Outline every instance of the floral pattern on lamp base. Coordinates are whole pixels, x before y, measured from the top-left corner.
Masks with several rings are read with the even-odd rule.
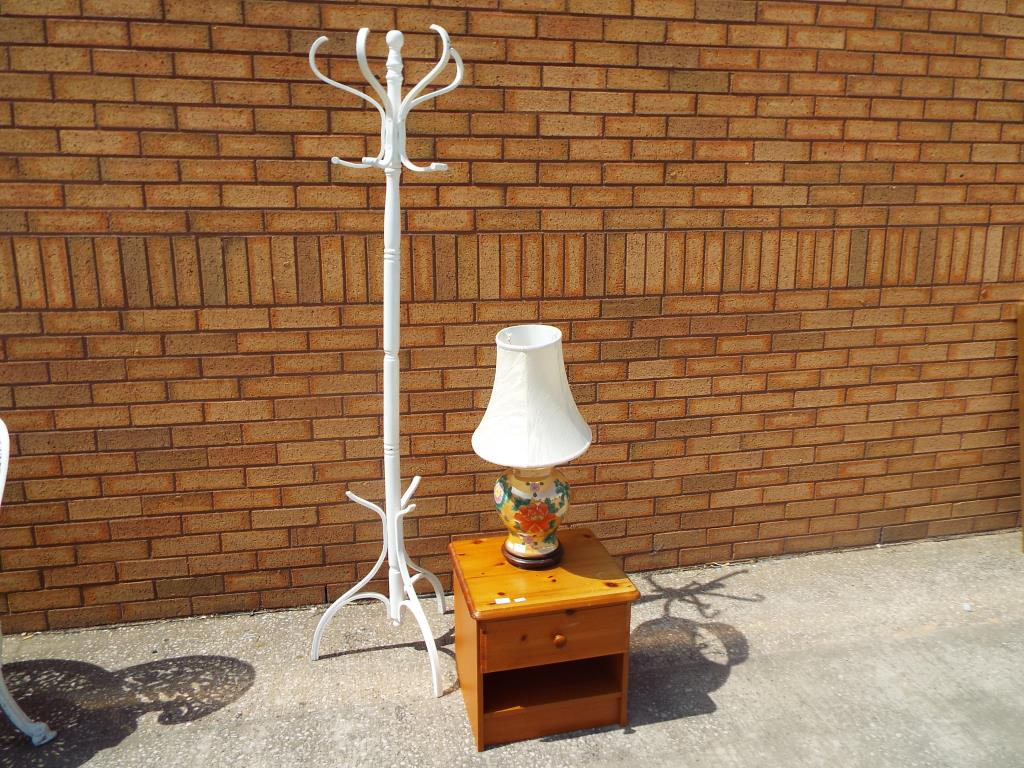
[[[541,569],[553,567],[561,561],[562,549],[557,537],[557,529],[569,506],[569,486],[559,472],[550,468],[528,470],[514,469],[499,477],[494,487],[494,498],[497,511],[509,532],[503,546],[503,555],[512,565],[527,569]]]

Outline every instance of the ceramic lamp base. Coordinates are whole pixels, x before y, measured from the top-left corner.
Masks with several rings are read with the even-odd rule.
[[[503,545],[503,553],[507,561],[517,567],[531,570],[554,567],[561,560],[562,548],[557,538],[557,529],[569,505],[569,487],[560,473],[549,467],[529,470],[514,469],[498,478],[494,488],[495,506],[509,533]]]

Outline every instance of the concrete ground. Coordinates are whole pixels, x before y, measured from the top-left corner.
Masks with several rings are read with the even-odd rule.
[[[445,696],[431,697],[427,659],[412,620],[393,630],[377,602],[345,607],[326,633],[321,662],[308,661],[308,644],[323,608],[173,621],[5,638],[3,653],[8,684],[28,712],[60,731],[57,740],[38,749],[26,745],[6,722],[0,724],[0,766],[281,766],[640,765],[735,766],[999,767],[1024,765],[1024,562],[1019,531],[970,538],[636,575],[643,597],[633,610],[630,727],[597,729],[475,751],[455,676],[451,616],[428,611],[442,654]]]

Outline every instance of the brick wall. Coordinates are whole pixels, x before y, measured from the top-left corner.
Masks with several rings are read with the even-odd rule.
[[[312,78],[304,53],[322,31],[330,76],[356,84],[353,29],[370,25],[375,56],[389,27],[406,31],[407,75],[418,80],[437,54],[429,23],[444,24],[467,62],[466,84],[410,120],[410,156],[451,163],[449,173],[405,177],[403,437],[404,473],[425,476],[408,532],[410,551],[446,578],[449,537],[498,529],[488,490],[497,471],[472,455],[469,438],[489,394],[495,332],[508,322],[545,321],[563,328],[570,381],[596,437],[593,447],[567,470],[576,492],[570,522],[590,524],[632,570],[1005,528],[1019,521],[1013,304],[1024,291],[1024,2],[1015,0],[883,0],[853,3],[615,0],[495,0],[353,5],[216,0],[3,0],[0,51],[0,413],[12,429],[15,455],[0,517],[0,607],[7,632],[319,602],[345,589],[377,557],[380,527],[342,494],[380,495],[381,174],[330,167],[330,155],[357,158],[376,151],[376,115]]]

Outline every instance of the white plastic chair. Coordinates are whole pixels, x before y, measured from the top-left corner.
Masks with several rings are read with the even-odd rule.
[[[56,732],[50,729],[45,723],[31,720],[18,705],[10,694],[3,677],[2,668],[2,631],[0,631],[0,707],[14,725],[18,729],[31,739],[33,745],[39,746],[48,742],[55,738]],[[10,454],[10,441],[8,429],[0,418],[0,501],[1,503],[8,469]]]

